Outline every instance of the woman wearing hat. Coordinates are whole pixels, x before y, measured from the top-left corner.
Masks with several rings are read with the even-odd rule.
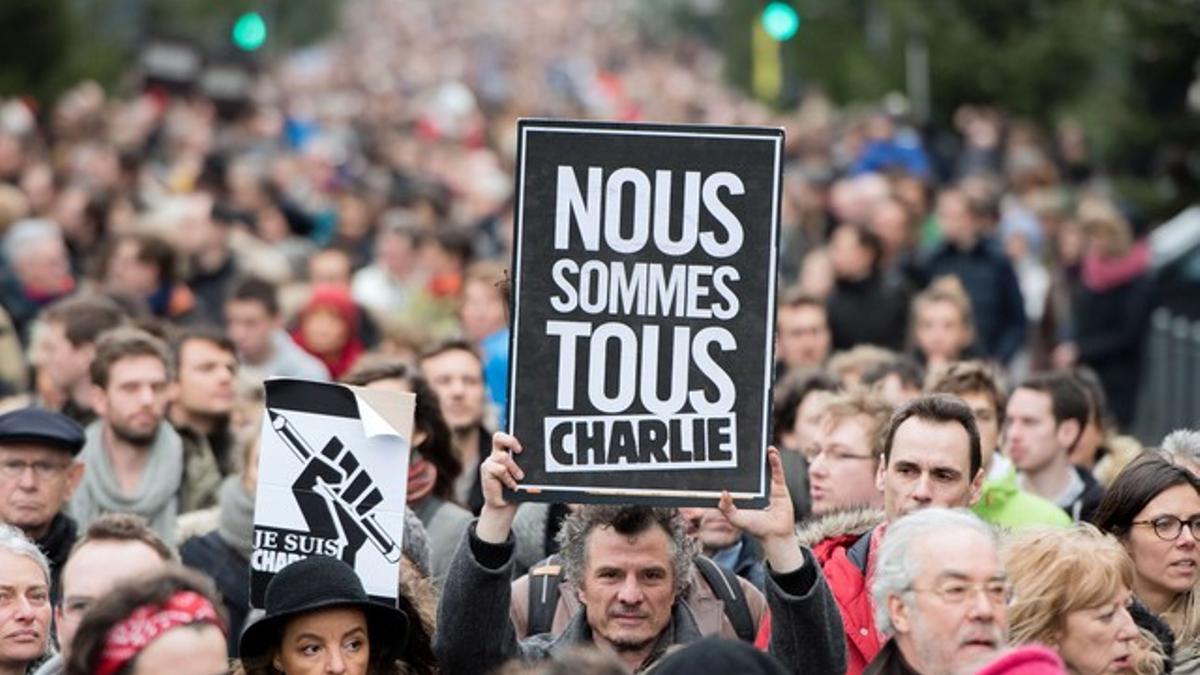
[[[330,557],[315,556],[294,563],[281,570],[268,584],[265,597],[265,616],[247,627],[240,640],[240,654],[245,675],[303,675],[332,672],[348,675],[432,675],[437,672],[429,632],[421,623],[410,600],[401,594],[398,608],[371,601],[353,569],[342,561]]]

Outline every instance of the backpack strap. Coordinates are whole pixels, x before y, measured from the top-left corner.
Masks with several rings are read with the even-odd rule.
[[[529,571],[527,631],[527,636],[531,636],[551,632],[560,595],[560,585],[563,577],[561,557],[555,554],[535,564]]]
[[[725,613],[738,637],[743,641],[754,642],[757,633],[745,594],[736,574],[702,555],[697,555],[694,560],[696,566],[712,590],[723,603]]]

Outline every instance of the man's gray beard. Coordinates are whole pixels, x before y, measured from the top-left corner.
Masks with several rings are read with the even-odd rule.
[[[161,419],[148,434],[144,434],[137,432],[113,423],[109,424],[113,432],[116,437],[124,442],[137,447],[148,447],[152,445],[156,439]]]

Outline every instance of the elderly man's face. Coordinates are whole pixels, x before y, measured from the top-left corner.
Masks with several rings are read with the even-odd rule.
[[[24,672],[22,667],[45,654],[48,639],[51,610],[48,582],[42,569],[29,557],[0,550],[0,665],[7,668],[16,665],[15,672]]]
[[[0,445],[0,521],[21,529],[29,536],[39,538],[45,535],[52,520],[69,498],[82,477],[83,465],[74,462],[66,451],[27,444]]]
[[[894,638],[901,652],[916,671],[930,675],[967,675],[995,657],[1007,639],[1006,590],[1005,576],[994,542],[979,532],[957,528],[950,532],[942,532],[926,538],[916,550],[908,553],[916,558],[918,573],[907,592],[888,597],[888,611],[895,630]]]
[[[652,526],[640,533],[632,536],[621,535],[608,527],[598,527],[588,536],[585,570],[578,591],[580,602],[585,605],[588,623],[599,642],[608,644],[619,653],[640,651],[649,648],[668,624],[675,598],[675,584],[670,537],[661,527]]]

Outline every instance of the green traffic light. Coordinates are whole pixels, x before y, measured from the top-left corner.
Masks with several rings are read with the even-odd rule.
[[[237,47],[245,51],[254,51],[263,46],[267,37],[267,27],[262,15],[257,12],[247,12],[238,17],[232,29],[232,40]]]
[[[796,35],[800,25],[800,17],[794,8],[786,2],[776,1],[769,3],[763,10],[761,19],[764,31],[773,39],[780,42],[789,40]]]

